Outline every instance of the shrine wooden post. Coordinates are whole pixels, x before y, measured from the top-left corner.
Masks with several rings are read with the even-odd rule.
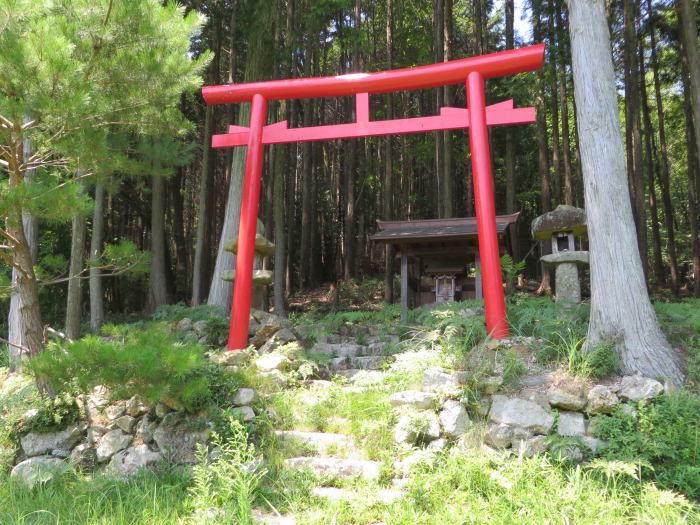
[[[488,126],[530,123],[535,121],[535,108],[514,108],[512,100],[486,106],[484,83],[486,79],[536,70],[542,67],[545,47],[541,44],[523,48],[428,65],[368,74],[360,73],[330,77],[283,80],[203,87],[202,93],[207,104],[252,103],[250,127],[230,126],[227,133],[212,136],[212,146],[216,148],[248,146],[239,231],[239,251],[237,259],[231,322],[228,344],[230,351],[247,347],[255,236],[259,201],[264,145],[285,143],[462,129],[469,128],[469,136],[478,229],[478,240],[482,271],[487,330],[495,338],[507,338],[508,330],[496,228],[494,192],[488,134]],[[374,94],[436,87],[466,82],[468,108],[442,107],[438,116],[372,121],[370,117],[369,95]],[[267,101],[272,100],[330,97],[355,96],[357,122],[289,129],[286,121],[266,125]]]

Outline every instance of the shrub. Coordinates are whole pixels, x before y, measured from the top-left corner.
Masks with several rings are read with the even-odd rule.
[[[198,410],[208,403],[212,396],[207,370],[207,363],[202,348],[195,344],[176,342],[173,335],[157,325],[143,330],[128,331],[121,338],[107,341],[95,336],[90,336],[64,346],[54,343],[28,363],[28,369],[37,377],[46,377],[53,389],[58,392],[86,392],[98,385],[107,386],[117,398],[126,398],[138,394],[153,403],[163,401],[189,411]]]
[[[643,403],[639,404],[637,417],[617,411],[611,416],[600,416],[594,420],[594,427],[597,435],[608,442],[602,450],[602,455],[608,459],[619,459],[625,461],[648,463],[652,468],[642,468],[643,475],[653,478],[661,485],[681,491],[692,497],[700,496],[700,398],[683,391],[667,396],[663,396],[647,404]]]

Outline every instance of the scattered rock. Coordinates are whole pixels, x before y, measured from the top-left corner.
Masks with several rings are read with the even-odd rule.
[[[572,411],[582,411],[586,405],[587,400],[582,386],[574,383],[554,385],[548,390],[548,401],[551,406]]]
[[[562,436],[584,436],[586,432],[585,420],[583,414],[578,412],[560,411],[558,417],[557,433]]]
[[[153,435],[158,425],[156,421],[151,419],[147,414],[137,423],[136,428],[136,437],[145,443],[151,443],[153,440]]]
[[[192,323],[191,328],[194,333],[199,337],[205,337],[207,334],[208,321],[204,320],[200,320]]]
[[[440,438],[430,442],[426,448],[427,451],[434,452],[438,452],[443,450],[447,447],[448,441],[444,438]]]
[[[546,452],[548,448],[546,436],[538,435],[525,440],[513,441],[513,451],[518,454],[522,455],[524,457],[529,457]]]
[[[11,472],[11,476],[21,479],[30,488],[38,484],[45,483],[66,471],[69,465],[63,460],[49,456],[37,456],[25,460],[16,465]]]
[[[600,448],[605,442],[597,438],[590,436],[582,436],[581,438],[583,442],[590,450],[592,454],[596,454]]]
[[[486,395],[490,395],[496,393],[503,383],[503,376],[488,376],[481,381],[482,392]]]
[[[160,418],[164,418],[171,410],[168,406],[163,403],[158,403],[155,408],[155,411],[156,417]]]
[[[459,402],[453,400],[449,400],[444,403],[443,409],[440,413],[439,418],[445,435],[449,437],[458,437],[466,432],[470,425],[470,421],[465,407]]]
[[[283,328],[278,331],[259,348],[259,353],[262,354],[269,353],[286,344],[297,340],[295,334],[288,328]]]
[[[188,332],[192,330],[193,323],[191,319],[187,318],[182,318],[176,325],[176,329],[179,331],[184,332]]]
[[[487,417],[491,407],[491,397],[487,396],[482,398],[477,401],[474,407],[476,414],[482,417]]]
[[[430,368],[424,372],[423,386],[426,390],[433,391],[453,391],[459,389],[460,385],[459,377],[453,373],[449,373],[441,368]]]
[[[517,441],[525,441],[529,439],[533,436],[533,433],[526,429],[518,427],[513,427],[512,430],[513,432],[512,443],[515,443]]]
[[[150,464],[160,461],[163,457],[162,453],[151,451],[146,443],[134,447],[130,447],[115,454],[112,458],[108,466],[108,470],[113,474],[117,476],[124,477],[135,474],[138,470]]]
[[[597,414],[604,414],[611,413],[619,401],[618,397],[610,387],[603,385],[596,385],[588,392],[587,401],[586,412],[592,415]]]
[[[202,422],[179,412],[173,412],[166,415],[154,433],[153,437],[160,450],[165,454],[176,464],[191,463],[196,462],[196,444],[206,445],[209,439],[210,429],[194,430],[202,427]]]
[[[106,418],[110,421],[114,421],[125,414],[126,410],[126,404],[123,402],[118,402],[109,406],[104,410],[104,414]]]
[[[96,445],[99,441],[109,430],[108,428],[100,425],[96,425],[88,428],[87,431],[87,440],[91,445]]]
[[[137,395],[135,395],[127,401],[126,406],[126,415],[136,418],[140,416],[149,412],[150,408],[144,399]]]
[[[502,449],[506,448],[511,444],[513,436],[513,432],[512,428],[505,424],[491,423],[489,426],[484,438],[485,443],[498,449]]]
[[[81,426],[73,425],[66,429],[58,432],[45,433],[31,432],[20,438],[20,442],[22,450],[27,457],[33,457],[48,453],[55,449],[63,449],[70,450],[74,445],[80,441],[82,434]]]
[[[255,404],[258,400],[258,396],[255,390],[250,388],[240,388],[237,392],[233,399],[233,404],[237,406],[248,405]]]
[[[100,463],[105,462],[110,459],[113,455],[127,447],[131,442],[132,436],[123,432],[119,429],[107,432],[100,440],[96,451],[97,459]]]
[[[635,402],[651,399],[663,393],[664,389],[663,385],[659,382],[653,379],[647,378],[640,376],[627,376],[622,378],[619,394],[622,398]]]
[[[115,422],[116,426],[126,433],[132,433],[137,422],[136,418],[132,417],[128,415],[125,415],[118,418]]]
[[[440,426],[438,418],[434,412],[426,410],[405,413],[400,417],[395,428],[394,437],[396,443],[403,443],[416,444],[422,441],[430,441],[440,437]]]
[[[83,443],[74,447],[70,454],[70,463],[80,470],[91,471],[97,465],[97,460],[96,451],[94,447],[87,443]]]
[[[541,406],[534,402],[516,398],[512,399],[501,395],[494,395],[492,398],[492,405],[489,414],[489,419],[497,423],[502,423],[508,425],[522,427],[537,433],[547,434],[552,427],[554,419],[551,413],[544,410]]]
[[[232,413],[242,421],[247,422],[253,421],[255,418],[255,412],[251,407],[247,406],[241,406],[233,409]]]
[[[241,366],[246,364],[250,357],[248,352],[241,350],[225,350],[222,352],[213,352],[209,354],[210,361],[223,366]]]
[[[407,405],[412,406],[418,409],[428,409],[432,408],[437,397],[435,393],[426,392],[411,390],[397,392],[391,395],[390,400],[392,405]]]
[[[277,353],[272,352],[272,353],[265,354],[259,357],[254,361],[257,369],[264,372],[268,372],[274,370],[284,370],[289,366],[290,362],[289,358],[287,356]]]

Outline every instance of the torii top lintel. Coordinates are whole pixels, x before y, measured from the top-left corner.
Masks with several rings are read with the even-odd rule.
[[[544,43],[531,46],[479,56],[420,66],[373,73],[358,73],[327,77],[280,80],[204,87],[202,91],[204,99],[209,105],[246,102],[250,102],[255,94],[260,94],[267,100],[347,96],[363,93],[374,94],[428,88],[463,83],[470,72],[478,72],[485,78],[495,78],[539,69],[543,66],[545,47]]]

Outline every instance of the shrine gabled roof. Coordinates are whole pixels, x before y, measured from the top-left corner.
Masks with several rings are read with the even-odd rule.
[[[462,218],[398,221],[385,221],[377,220],[378,232],[372,236],[370,240],[391,243],[472,239],[477,238],[477,224],[476,217],[466,217]],[[512,214],[496,216],[497,233],[503,234],[509,226],[517,221],[520,212]]]

